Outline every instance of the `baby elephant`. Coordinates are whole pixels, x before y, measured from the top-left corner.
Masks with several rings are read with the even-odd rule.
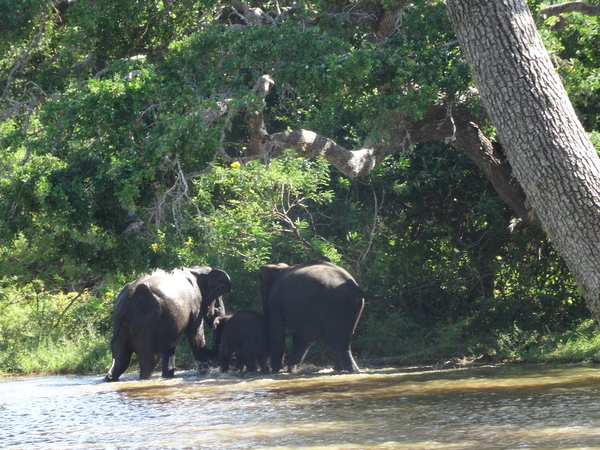
[[[231,356],[236,356],[236,366],[237,370],[243,370],[245,365],[247,371],[252,372],[257,370],[256,360],[260,366],[262,372],[269,372],[267,361],[269,356],[267,319],[264,315],[252,310],[242,310],[234,314],[218,318],[216,332],[219,344],[220,362],[220,370],[224,372],[229,370]]]

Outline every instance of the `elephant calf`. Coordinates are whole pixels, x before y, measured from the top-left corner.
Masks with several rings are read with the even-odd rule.
[[[220,364],[221,373],[227,371],[230,365],[230,360],[234,355],[236,359],[236,366],[237,370],[243,370],[245,365],[247,371],[252,372],[257,371],[257,361],[263,373],[270,372],[267,363],[269,353],[268,340],[268,329],[266,317],[258,312],[250,310],[243,310],[234,314],[217,319],[216,338],[219,344]]]

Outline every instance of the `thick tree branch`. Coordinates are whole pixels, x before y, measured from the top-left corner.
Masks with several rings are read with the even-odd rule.
[[[349,178],[354,178],[368,174],[389,155],[402,150],[416,143],[436,140],[448,143],[457,150],[464,152],[486,175],[499,195],[505,202],[521,219],[530,225],[539,228],[541,223],[531,208],[520,185],[512,175],[512,170],[499,145],[493,145],[483,134],[477,125],[480,119],[474,116],[465,107],[448,105],[432,105],[421,120],[412,122],[401,116],[394,118],[399,127],[390,132],[385,141],[377,142],[365,142],[363,148],[356,150],[349,150],[330,139],[308,130],[298,129],[269,134],[264,123],[262,108],[247,113],[246,117],[250,126],[250,136],[249,149],[244,158],[232,158],[221,148],[220,155],[228,161],[238,160],[243,163],[260,158],[266,162],[271,158],[276,158],[289,149],[306,158],[320,156],[328,161]],[[263,100],[275,83],[270,76],[264,75],[256,82],[252,92]],[[204,119],[208,124],[225,114],[231,115],[232,111],[228,109],[229,101],[219,102],[219,110],[208,110],[203,113]]]
[[[278,133],[272,134],[263,149],[266,158],[278,157],[285,149],[292,149],[299,155],[307,158],[321,156],[350,178],[366,175],[387,156],[405,148],[413,143],[437,140],[448,142],[456,149],[465,153],[486,175],[499,195],[523,221],[534,227],[540,227],[540,222],[528,203],[519,183],[513,177],[510,165],[501,151],[499,146],[495,146],[485,137],[476,124],[476,119],[463,108],[433,105],[421,121],[404,123],[402,127],[391,132],[389,141],[375,145],[366,144],[362,149],[352,151],[347,149],[330,139],[307,130],[288,130]]]
[[[578,12],[590,16],[600,16],[600,5],[591,5],[584,2],[574,1],[576,2],[569,2],[550,6],[539,11],[539,15],[545,19],[551,16],[555,16],[567,13]]]
[[[395,33],[401,19],[402,13],[407,4],[407,0],[398,0],[395,4],[387,7],[384,11],[379,20],[376,34],[378,39],[381,40],[390,35]]]
[[[299,129],[300,130],[288,130],[271,135],[271,139],[263,148],[263,154],[268,158],[276,157],[282,154],[285,149],[292,149],[300,156],[308,158],[322,156],[348,177],[353,178],[367,174],[388,155],[395,152],[398,148],[393,148],[389,145],[375,146],[368,145],[361,149],[352,151],[348,150],[330,139],[319,135],[311,131]]]
[[[254,87],[252,92],[260,98],[263,107],[262,107],[257,110],[247,112],[246,117],[249,123],[251,132],[248,148],[246,155],[251,156],[260,155],[263,144],[269,140],[269,136],[265,125],[263,115],[264,103],[264,99],[274,84],[274,80],[268,75],[263,75],[257,82]]]
[[[233,13],[247,25],[251,25],[255,26],[260,25],[270,25],[279,26],[291,14],[296,11],[296,6],[295,2],[291,7],[280,7],[276,1],[275,6],[276,17],[274,18],[260,8],[255,8],[251,7],[245,2],[241,0],[231,0],[231,6],[237,10]]]
[[[464,119],[458,116],[456,127],[456,137],[450,144],[458,150],[463,151],[484,173],[490,181],[496,191],[507,205],[523,220],[531,226],[541,229],[541,222],[527,201],[527,197],[518,181],[513,176],[510,164],[501,149],[501,144],[494,145],[485,137],[476,123]]]

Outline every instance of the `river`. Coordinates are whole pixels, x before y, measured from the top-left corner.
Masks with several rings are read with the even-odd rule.
[[[104,383],[101,376],[61,376],[0,379],[0,449],[11,449],[388,449],[434,450],[445,449],[600,449],[600,369],[592,365],[568,366],[501,366],[444,370],[390,369],[367,370],[359,374],[308,373],[301,375],[278,374],[240,377],[236,374],[220,374],[217,370],[179,372],[173,380],[136,381],[136,373],[124,374],[122,382]]]

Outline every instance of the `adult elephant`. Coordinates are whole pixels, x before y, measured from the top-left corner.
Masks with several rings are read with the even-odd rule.
[[[331,263],[318,260],[292,266],[283,263],[266,265],[260,268],[261,293],[265,315],[268,319],[269,333],[269,343],[272,371],[277,372],[281,370],[285,346],[285,327],[290,328],[293,334],[292,347],[289,359],[288,370],[292,373],[302,361],[307,351],[314,341],[321,340],[337,354],[336,370],[346,370],[350,372],[360,372],[353,358],[350,347],[350,341],[364,306],[364,298],[376,297],[363,291],[347,271]]]
[[[221,296],[231,291],[231,280],[226,272],[206,266],[192,266],[194,267],[177,269],[169,273],[158,270],[149,275],[145,275],[126,285],[117,298],[113,319],[113,336],[111,344],[113,359],[112,365],[104,380],[116,382],[129,365],[133,353],[137,353],[140,369],[139,379],[149,379],[162,355],[162,377],[169,378],[174,376],[175,360],[175,348],[186,331],[195,360],[206,361],[215,356],[214,351],[205,347],[204,323],[214,329],[215,318],[226,315]]]

